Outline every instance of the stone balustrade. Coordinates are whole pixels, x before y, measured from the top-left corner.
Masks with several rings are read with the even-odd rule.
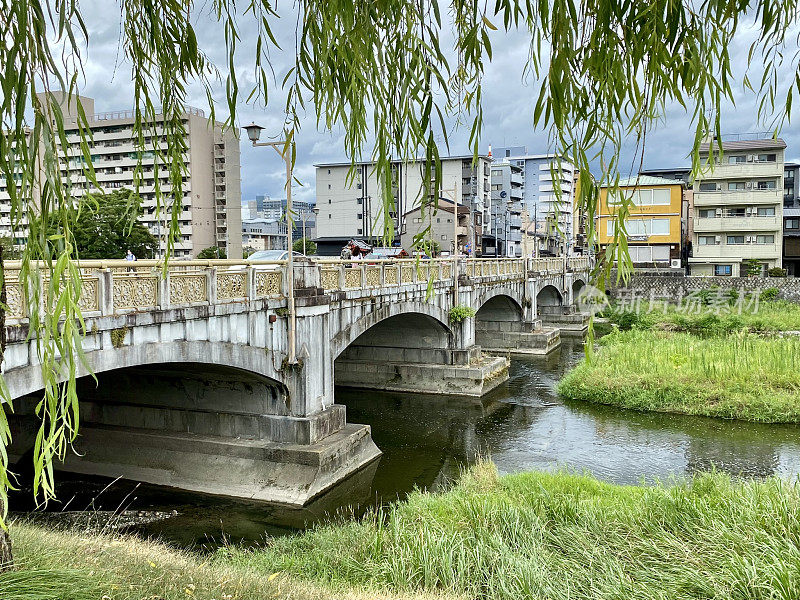
[[[83,315],[117,315],[129,312],[186,307],[206,304],[243,303],[286,296],[286,261],[273,261],[195,260],[191,261],[172,261],[165,270],[163,264],[155,261],[80,261],[81,296],[79,304]],[[405,259],[372,261],[328,259],[309,259],[318,270],[320,287],[329,292],[453,281],[455,274],[478,280],[485,278],[522,279],[526,273],[530,276],[562,273],[566,265],[563,257],[531,259],[503,258],[473,258]],[[8,312],[7,319],[12,322],[26,318],[25,296],[19,280],[20,263],[7,262],[5,270]],[[566,262],[567,270],[587,270],[590,258],[574,257]],[[48,282],[47,271],[42,270],[40,290],[45,290]]]

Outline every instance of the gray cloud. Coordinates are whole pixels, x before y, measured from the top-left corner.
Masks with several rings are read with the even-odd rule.
[[[484,83],[484,128],[480,146],[485,153],[489,145],[527,145],[531,153],[551,151],[546,132],[533,130],[532,115],[538,87],[536,81],[523,80],[523,70],[529,51],[529,36],[522,31],[505,32],[492,33],[493,61],[487,64]],[[131,107],[133,95],[129,65],[119,59],[119,7],[104,0],[92,0],[81,3],[90,35],[82,93],[95,98],[97,112]],[[275,78],[268,109],[256,108],[243,103],[253,83],[252,58],[255,49],[254,28],[249,15],[240,15],[238,22],[242,32],[237,73],[244,96],[238,108],[238,126],[254,120],[266,127],[266,133],[275,135],[281,131],[285,96],[279,85],[293,58],[295,30],[294,7],[286,2],[279,4],[279,12],[287,17],[275,21],[274,32],[284,51],[272,50]],[[298,159],[295,175],[304,185],[293,190],[297,199],[312,200],[315,196],[313,163],[346,159],[342,131],[325,132],[317,129],[315,115],[310,112],[302,118],[302,128],[297,140]],[[668,106],[663,121],[648,135],[644,168],[687,166],[693,128],[688,116],[680,105]],[[283,196],[284,175],[283,164],[270,148],[252,148],[245,138],[242,143],[242,200],[252,199],[256,194]],[[726,106],[722,113],[725,131],[755,131],[765,127],[756,120],[756,101],[752,94],[741,89],[741,69],[736,90],[736,107]],[[201,45],[216,65],[225,66],[224,37],[206,7],[193,18]],[[730,50],[735,62],[743,69],[752,32],[744,31]],[[453,154],[468,153],[468,127],[451,130],[450,147]],[[800,158],[800,134],[793,125],[781,132],[789,147],[786,158]],[[225,116],[227,110],[224,83],[220,82],[213,91],[218,113]],[[189,103],[207,110],[206,96],[199,85],[189,89]],[[634,146],[628,143],[623,150],[623,165],[630,165]],[[452,46],[452,38],[446,30],[443,36],[443,47]]]

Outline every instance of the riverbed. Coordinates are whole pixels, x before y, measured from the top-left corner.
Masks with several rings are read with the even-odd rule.
[[[583,356],[581,340],[565,338],[560,349],[546,357],[512,359],[509,380],[481,400],[343,389],[336,389],[336,402],[347,405],[348,421],[371,424],[374,440],[383,453],[380,459],[301,510],[228,499],[129,482],[58,474],[59,503],[51,503],[48,512],[69,512],[69,522],[83,522],[79,515],[103,524],[109,512],[125,511],[124,530],[157,537],[181,547],[208,548],[224,543],[258,544],[268,536],[285,534],[326,518],[348,518],[419,489],[436,490],[448,485],[464,467],[483,457],[493,459],[501,472],[564,469],[591,473],[605,481],[628,484],[670,480],[713,468],[740,477],[763,477],[775,475],[792,480],[800,470],[800,427],[793,425],[768,425],[686,416],[636,412],[558,400],[554,388],[560,377]],[[18,511],[29,509],[29,494],[15,494],[10,505]]]

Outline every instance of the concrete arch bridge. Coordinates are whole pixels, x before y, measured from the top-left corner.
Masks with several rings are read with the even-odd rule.
[[[302,505],[379,456],[368,426],[347,423],[345,406],[334,404],[334,386],[481,396],[507,379],[508,352],[547,353],[560,344],[560,328],[581,329],[587,318],[573,310],[576,293],[588,282],[590,265],[586,258],[559,259],[481,259],[360,262],[297,260],[290,275],[285,263],[255,263],[227,261],[174,261],[165,276],[156,263],[82,262],[82,309],[87,329],[82,344],[88,370],[80,371],[81,428],[77,454],[65,461],[64,470],[133,479],[191,490]],[[44,384],[34,334],[30,329],[13,262],[6,269],[8,305],[3,373],[15,405],[13,458],[20,458],[32,443],[36,425],[32,410]]]

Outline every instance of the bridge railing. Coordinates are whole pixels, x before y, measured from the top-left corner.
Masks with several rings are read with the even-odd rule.
[[[80,309],[87,315],[111,315],[137,311],[214,304],[242,302],[285,297],[287,293],[286,261],[196,260],[170,262],[166,272],[161,261],[133,261],[79,261],[81,286]],[[518,259],[514,258],[458,258],[419,259],[401,259],[369,260],[312,259],[312,263],[319,271],[319,285],[327,291],[343,291],[448,281],[452,281],[455,273],[476,279],[501,277],[520,278],[527,274],[555,274],[563,272],[566,263],[563,258]],[[27,317],[25,298],[19,279],[20,263],[7,260],[4,271],[7,295],[7,318],[12,321]],[[41,267],[39,281],[40,298],[51,287],[50,292],[57,295],[64,284],[50,286],[46,269]],[[587,269],[590,265],[589,257],[568,258],[567,267],[573,270]]]
[[[247,302],[267,298],[279,298],[285,296],[285,261],[262,261],[252,262],[215,260],[211,261],[172,261],[165,273],[163,263],[156,261],[79,261],[81,289],[79,304],[83,315],[112,315],[138,311],[235,302]],[[28,314],[24,291],[19,278],[20,264],[9,261],[4,268],[8,306],[7,317],[12,321],[26,318]],[[50,285],[48,271],[42,267],[38,281],[38,297],[43,298],[49,292],[57,295],[65,284],[61,283]],[[28,297],[34,297],[33,289]]]
[[[314,261],[320,268],[320,285],[327,291],[342,291],[423,283],[452,280],[453,274],[453,259],[430,259],[418,260],[414,258],[407,259],[361,260],[318,259]]]

